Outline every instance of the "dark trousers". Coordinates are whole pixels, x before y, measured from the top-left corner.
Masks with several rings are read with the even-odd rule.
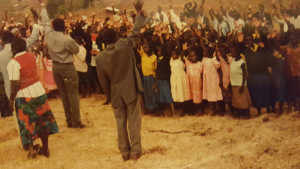
[[[61,97],[65,113],[66,120],[68,125],[77,126],[81,124],[80,113],[79,92],[79,82],[77,72],[73,64],[73,63],[64,64],[55,62],[53,62],[53,76]]]
[[[141,131],[141,118],[140,95],[136,100],[122,108],[114,108],[114,112],[117,124],[118,136],[118,141],[119,149],[121,153],[123,156],[134,155],[138,155],[142,153],[141,138],[140,129]],[[128,130],[127,127],[127,122],[128,124]],[[130,139],[131,142],[129,142],[129,137]],[[128,132],[129,129],[129,134]]]
[[[0,109],[1,117],[2,117],[12,116],[12,111],[9,111],[9,101],[6,95],[5,91],[4,82],[2,81],[0,81]],[[2,77],[2,74],[1,75]]]

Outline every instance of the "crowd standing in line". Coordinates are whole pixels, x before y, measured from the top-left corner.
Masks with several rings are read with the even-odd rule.
[[[200,3],[192,2],[185,4],[184,9],[178,16],[174,11],[171,0],[167,13],[159,6],[156,12],[141,11],[142,4],[139,0],[135,5],[137,12],[122,11],[118,13],[113,9],[113,14],[104,18],[98,17],[94,11],[91,17],[69,15],[52,20],[52,26],[46,10],[42,9],[40,20],[36,10],[32,8],[32,20],[26,13],[25,24],[17,22],[15,17],[8,18],[7,11],[0,32],[1,39],[0,56],[0,107],[1,117],[11,116],[14,106],[24,149],[29,150],[29,157],[36,157],[36,152],[49,157],[48,142],[48,135],[59,132],[56,123],[47,101],[47,94],[49,99],[55,98],[58,93],[62,101],[66,117],[66,123],[69,128],[84,128],[80,118],[80,98],[90,97],[95,93],[106,95],[105,105],[112,102],[118,126],[119,147],[124,161],[141,157],[140,126],[140,106],[145,114],[156,115],[202,115],[207,114],[224,116],[228,109],[234,118],[252,118],[250,107],[255,107],[258,115],[261,115],[261,109],[265,107],[268,113],[282,114],[286,103],[289,112],[300,110],[300,4],[293,1],[291,7],[285,7],[280,0],[279,6],[272,0],[272,13],[265,12],[264,5],[258,5],[259,12],[254,12],[251,4],[245,14],[220,2],[219,10],[205,7],[205,0]],[[42,138],[43,147],[33,146],[33,139]],[[130,136],[126,129],[128,121]],[[125,112],[129,117],[120,117]]]

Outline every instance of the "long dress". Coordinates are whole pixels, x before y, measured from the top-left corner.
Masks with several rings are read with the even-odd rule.
[[[36,62],[37,64],[38,77],[43,86],[45,87],[45,73],[43,61],[43,53],[41,52],[38,53],[40,54],[37,54]]]
[[[170,79],[171,85],[171,89],[172,97],[174,102],[183,102],[187,100],[189,99],[187,98],[185,93],[188,92],[186,80],[186,74],[184,70],[184,63],[179,59],[174,60],[172,57],[170,61],[171,71],[171,75]]]
[[[204,100],[208,100],[210,102],[215,102],[219,101],[223,99],[221,89],[219,85],[220,85],[220,81],[219,76],[217,70],[220,66],[220,62],[217,61],[216,58],[204,58],[202,62],[203,64],[203,98]]]
[[[198,104],[202,102],[202,82],[201,75],[203,72],[203,66],[201,62],[191,63],[191,62],[187,60],[186,63],[187,69],[186,67],[187,73],[187,79],[188,91],[186,97],[187,98],[192,99],[194,104],[195,103]]]
[[[227,62],[225,59],[221,58],[220,59],[220,67],[222,71],[222,84],[223,86],[222,91],[223,101],[226,103],[230,103],[232,99],[232,92],[230,84],[230,64],[232,61],[232,57],[229,57]]]
[[[45,88],[47,91],[56,90],[57,88],[56,84],[53,77],[52,66],[52,60],[51,60],[47,58],[45,58],[44,61],[46,68],[44,77],[46,78],[44,78],[45,82]]]

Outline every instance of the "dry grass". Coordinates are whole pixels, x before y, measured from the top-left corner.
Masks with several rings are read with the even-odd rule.
[[[144,155],[138,162],[129,161],[124,163],[118,151],[116,127],[115,121],[112,110],[110,106],[100,106],[103,101],[103,96],[95,96],[90,99],[82,99],[81,103],[82,111],[82,121],[89,126],[83,130],[68,129],[66,126],[62,105],[60,100],[49,101],[60,129],[60,133],[50,136],[49,142],[51,157],[48,159],[43,157],[39,157],[34,160],[26,160],[26,153],[21,149],[20,140],[17,134],[15,123],[13,118],[0,119],[0,169],[32,169],[36,168],[51,169],[96,169],[100,168],[123,169],[273,169],[277,168],[284,169],[300,169],[300,118],[296,116],[296,113],[289,114],[285,114],[279,118],[269,114],[269,122],[262,122],[262,119],[267,115],[249,120],[238,120],[228,116],[222,117],[213,117],[209,116],[173,118],[163,118],[143,116],[142,129],[142,140]]]

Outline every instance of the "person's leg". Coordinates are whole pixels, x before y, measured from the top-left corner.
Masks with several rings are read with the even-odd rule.
[[[218,114],[217,109],[217,102],[210,102],[211,107],[213,112],[212,113],[213,117],[214,116]]]
[[[5,91],[4,82],[1,80],[0,83],[0,109],[1,117],[2,117],[12,116],[12,112],[13,111],[9,110],[9,101],[6,95]],[[2,79],[3,79],[1,72],[0,75],[0,79]]]
[[[65,77],[60,73],[63,73],[60,69],[61,66],[60,65],[56,65],[56,64],[57,63],[53,64],[53,76],[59,92],[60,96],[62,100],[63,105],[65,113],[66,121],[68,126],[70,127],[72,126],[71,119],[71,113],[70,104],[67,93],[67,89],[65,85]]]
[[[127,111],[128,127],[130,136],[131,146],[131,157],[135,156],[139,156],[142,154],[141,135],[140,131],[141,129],[141,120],[142,120],[141,116],[140,97],[139,95],[137,99],[137,100],[134,101],[127,106]]]
[[[79,91],[79,82],[77,73],[74,66],[73,65],[71,66],[67,66],[65,67],[69,69],[65,71],[66,78],[65,79],[65,84],[67,91],[67,95],[70,102],[71,116],[72,127],[76,127],[81,126],[80,110]]]
[[[114,113],[116,120],[117,126],[118,140],[118,144],[120,152],[122,155],[124,161],[129,159],[130,157],[130,152],[131,150],[128,136],[127,125],[127,114],[126,107],[121,107],[123,108],[114,108]]]
[[[98,79],[97,71],[96,66],[92,66],[92,70],[93,80],[96,92],[100,94],[103,93],[102,89],[100,85],[100,83]]]
[[[218,112],[221,116],[225,116],[224,115],[226,112],[226,105],[224,101],[218,101],[217,104],[219,108],[218,107]]]
[[[31,142],[32,143],[28,144],[29,148],[28,146],[28,151],[27,158],[30,159],[36,158],[37,153],[35,151],[33,147],[33,143]]]
[[[233,115],[234,113],[234,109],[232,105],[232,103],[228,103],[229,109],[230,107],[230,111]]]
[[[86,98],[86,88],[85,83],[83,77],[83,73],[81,72],[77,72],[78,76],[79,86],[79,90],[80,88],[79,93],[81,94],[82,98]]]
[[[171,113],[172,111],[172,116],[176,115],[175,114],[175,108],[173,103],[170,103]]]
[[[44,156],[48,157],[50,156],[49,152],[48,143],[48,134],[47,132],[43,132],[38,136],[40,136],[42,143],[42,147],[39,152],[40,155],[44,155]]]
[[[11,110],[9,110],[9,101],[5,93],[5,92],[1,94],[0,95],[0,107],[1,117],[6,117],[11,116],[13,115]]]
[[[267,106],[267,113],[271,113],[271,106]]]
[[[258,116],[262,115],[261,114],[261,108],[259,107],[257,107]]]
[[[279,114],[282,114],[283,112],[283,110],[284,102],[279,102]]]

